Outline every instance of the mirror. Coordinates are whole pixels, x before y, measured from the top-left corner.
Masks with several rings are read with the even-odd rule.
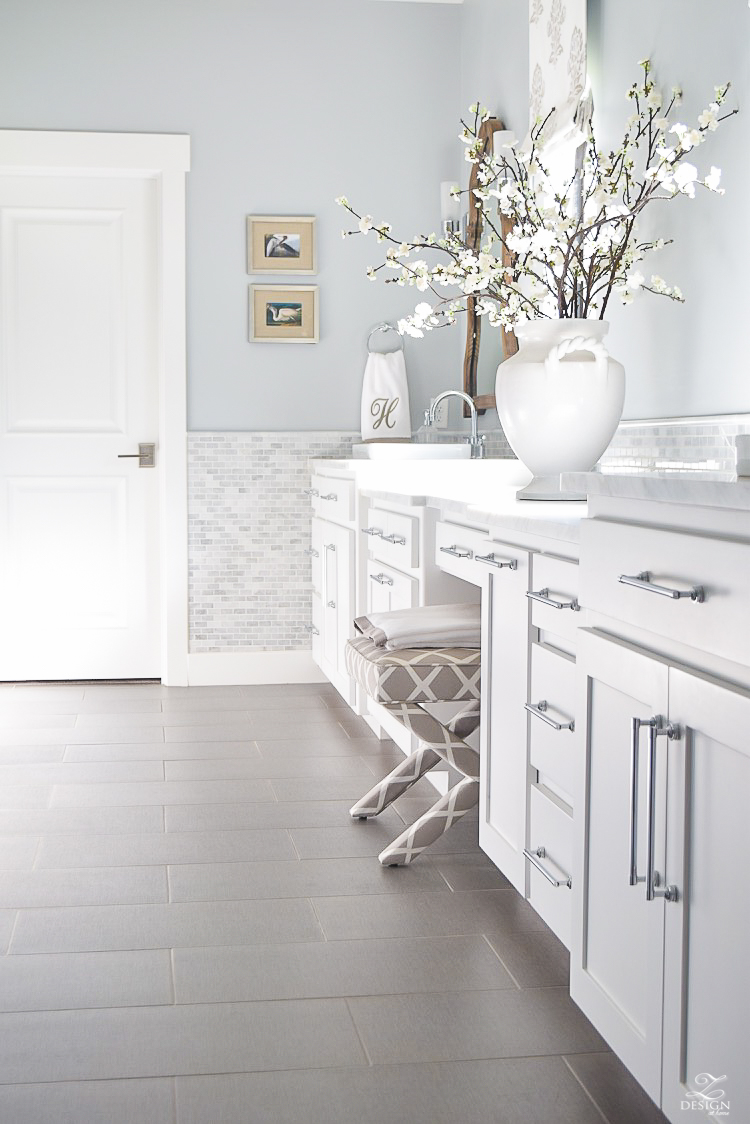
[[[504,359],[508,358],[519,349],[515,334],[502,329],[488,327],[482,334],[482,318],[476,314],[476,296],[469,296],[467,304],[467,330],[464,363],[463,389],[473,400],[479,413],[495,406],[495,376],[498,365]],[[474,252],[480,247],[483,229],[483,213],[473,192],[477,185],[477,165],[473,164],[471,169],[468,194],[469,206],[466,243]],[[492,153],[494,133],[505,129],[499,118],[490,118],[480,126],[479,135],[488,154]],[[510,220],[505,216],[500,216],[503,240],[510,229]],[[510,263],[510,252],[503,246],[501,253],[503,263]],[[466,405],[463,411],[467,417],[470,409]],[[479,346],[483,335],[485,344]]]

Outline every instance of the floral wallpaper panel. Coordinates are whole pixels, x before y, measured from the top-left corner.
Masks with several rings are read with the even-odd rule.
[[[586,75],[586,0],[529,0],[530,98],[530,126],[556,106],[560,106],[583,92]]]

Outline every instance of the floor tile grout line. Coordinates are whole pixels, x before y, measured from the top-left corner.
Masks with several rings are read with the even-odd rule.
[[[563,1063],[601,1117],[605,1124],[610,1124],[610,1121],[588,1088],[570,1064],[566,1054],[561,1054],[560,1056]]]
[[[371,1068],[374,1064],[358,1026],[350,1005],[349,999],[345,998],[344,1000],[348,1014],[356,1036],[368,1065]]]
[[[5,954],[7,956],[11,955],[11,949],[16,932],[21,912],[21,909],[16,909],[13,923],[6,947]]]
[[[482,933],[481,936],[492,952],[496,957],[513,982],[518,991],[525,990],[516,978],[495,947],[493,946],[486,933]]]

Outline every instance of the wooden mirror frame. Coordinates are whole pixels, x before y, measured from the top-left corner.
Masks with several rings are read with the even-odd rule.
[[[467,329],[463,373],[463,389],[472,399],[478,411],[482,412],[496,406],[495,393],[477,395],[477,376],[481,330],[481,318],[476,312],[477,297],[471,294],[467,299]],[[469,179],[468,204],[467,245],[474,253],[480,248],[483,226],[483,210],[473,192],[478,185],[478,165],[473,163]],[[483,152],[492,154],[494,132],[504,131],[504,123],[498,118],[490,118],[481,124],[478,135],[483,144]],[[502,356],[506,360],[519,349],[515,334],[501,327],[502,339]],[[512,228],[512,221],[508,216],[500,215],[502,242]],[[510,264],[511,256],[504,244],[501,253],[502,264]],[[464,405],[464,416],[470,415],[469,406]]]

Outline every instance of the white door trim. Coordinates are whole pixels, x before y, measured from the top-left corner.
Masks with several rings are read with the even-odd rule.
[[[62,174],[125,175],[156,180],[159,275],[157,282],[159,334],[158,360],[160,432],[158,464],[160,495],[160,532],[162,683],[184,686],[188,681],[187,433],[186,421],[185,177],[190,165],[190,137],[182,135],[64,132],[0,130],[0,175]]]

